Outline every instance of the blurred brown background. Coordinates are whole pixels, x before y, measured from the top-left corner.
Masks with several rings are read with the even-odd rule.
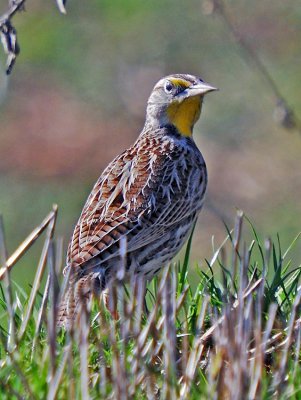
[[[285,247],[300,230],[301,160],[301,138],[299,132],[285,129],[273,119],[276,100],[274,93],[234,38],[217,9],[212,11],[211,1],[155,0],[108,0],[70,1],[67,5],[68,16],[60,15],[53,1],[30,0],[26,6],[27,12],[15,16],[14,23],[18,30],[21,52],[11,76],[7,78],[4,72],[5,58],[1,50],[0,79],[0,116],[1,120],[0,143],[0,211],[4,216],[9,252],[42,220],[55,202],[59,205],[58,235],[62,235],[67,242],[89,191],[102,170],[111,159],[134,141],[143,125],[146,101],[155,82],[166,74],[180,72],[196,74],[221,90],[206,98],[202,117],[195,130],[195,138],[208,164],[209,186],[206,206],[199,219],[193,245],[193,260],[201,264],[212,254],[211,239],[214,235],[217,244],[225,235],[222,219],[232,226],[236,208],[241,208],[250,218],[262,237],[279,233]],[[225,8],[240,35],[257,53],[291,107],[301,117],[301,9],[299,0],[261,0],[225,0]],[[38,243],[14,271],[13,276],[17,281],[30,282],[41,248]],[[1,1],[1,13],[7,9],[7,1]]]

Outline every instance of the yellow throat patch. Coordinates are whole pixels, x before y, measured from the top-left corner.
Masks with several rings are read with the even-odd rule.
[[[171,124],[175,126],[181,135],[191,137],[192,133],[193,127],[197,120],[199,119],[201,110],[201,96],[195,96],[189,97],[180,103],[171,103],[167,110],[167,115]]]

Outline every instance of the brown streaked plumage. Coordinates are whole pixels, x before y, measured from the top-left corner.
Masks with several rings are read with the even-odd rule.
[[[154,88],[148,101],[145,125],[136,142],[112,161],[102,173],[91,192],[84,207],[69,244],[66,269],[70,269],[70,283],[59,310],[58,324],[67,326],[73,321],[81,298],[88,298],[92,292],[99,293],[106,288],[109,281],[115,278],[120,262],[120,247],[122,242],[126,241],[126,279],[133,274],[141,274],[148,280],[175,256],[185,242],[203,204],[207,181],[207,175],[205,162],[192,137],[193,126],[199,117],[204,94],[215,89],[192,75],[176,74],[161,79]]]

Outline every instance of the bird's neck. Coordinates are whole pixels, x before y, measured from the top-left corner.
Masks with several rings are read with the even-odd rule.
[[[173,103],[168,106],[167,111],[167,116],[169,123],[176,127],[176,128],[180,134],[186,137],[191,137],[192,135],[194,125],[199,118],[201,111],[202,100],[198,95],[193,97],[189,98],[180,103]]]

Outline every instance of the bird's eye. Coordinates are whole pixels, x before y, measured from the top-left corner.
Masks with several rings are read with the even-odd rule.
[[[170,81],[166,81],[165,86],[164,84],[164,89],[166,93],[171,93],[173,89],[173,85]]]

